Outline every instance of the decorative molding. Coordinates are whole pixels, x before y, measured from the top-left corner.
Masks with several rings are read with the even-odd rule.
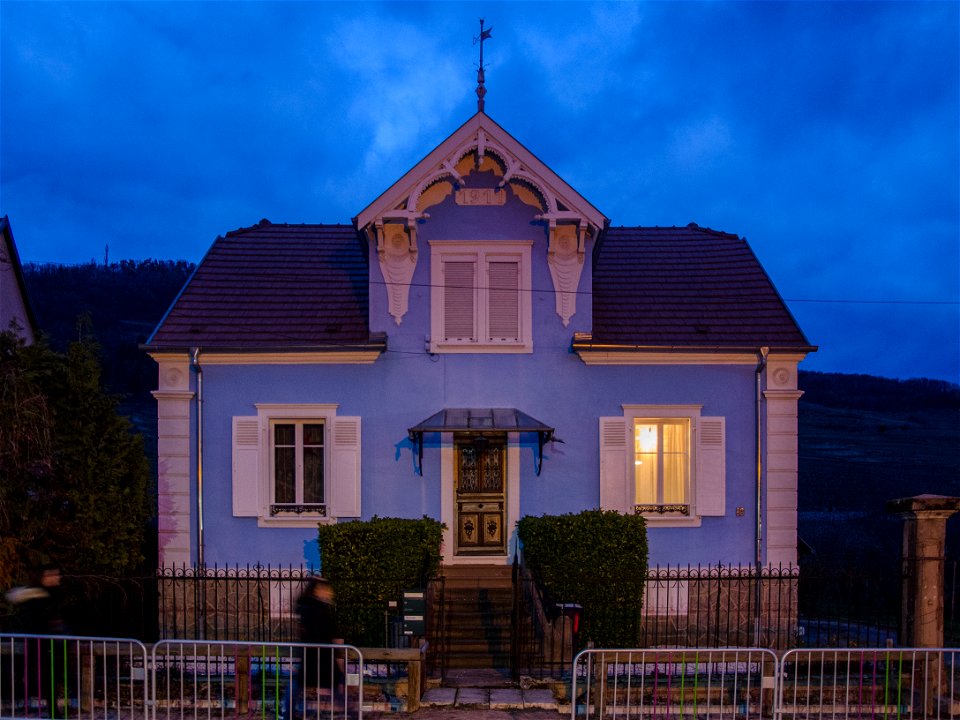
[[[797,401],[805,392],[801,390],[764,390],[763,393],[764,397],[769,401]]]
[[[411,221],[406,227],[399,223],[385,223],[377,220],[376,227],[377,249],[380,268],[384,278],[388,301],[388,309],[396,324],[400,325],[408,309],[409,292],[418,257],[416,234],[416,221]]]
[[[586,365],[622,365],[626,366],[679,365],[756,365],[757,359],[754,353],[708,353],[656,352],[616,351],[574,350]]]
[[[373,364],[379,357],[382,351],[376,350],[360,350],[319,352],[315,351],[298,353],[294,352],[285,353],[281,352],[258,353],[220,352],[207,350],[202,356],[203,364],[208,366],[213,365],[288,365],[341,364]]]
[[[576,311],[577,292],[584,264],[585,227],[580,221],[575,225],[558,225],[551,219],[549,229],[548,264],[556,295],[556,310],[565,328]]]
[[[784,390],[797,389],[797,362],[791,359],[771,358],[767,359],[767,387],[771,389]]]
[[[506,192],[501,188],[461,188],[456,191],[455,198],[457,205],[464,206],[501,206],[506,204]]]

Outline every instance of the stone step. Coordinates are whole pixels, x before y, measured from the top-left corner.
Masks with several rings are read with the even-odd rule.
[[[516,710],[547,710],[560,711],[560,705],[550,690],[545,688],[523,689],[507,687],[443,687],[427,690],[421,701],[421,706],[427,708],[438,708],[447,710],[480,708],[505,711]]]

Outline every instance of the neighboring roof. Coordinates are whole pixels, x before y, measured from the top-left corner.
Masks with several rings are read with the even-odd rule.
[[[254,226],[233,231],[217,239],[145,346],[147,350],[215,349],[225,351],[311,350],[339,350],[383,346],[384,339],[372,339],[369,331],[367,258],[356,230],[350,225],[274,225],[265,220]]]
[[[26,286],[21,263],[13,235],[8,216],[1,216],[0,221],[0,236],[3,242],[3,253],[0,257],[8,258],[17,283],[24,317],[20,318],[19,313],[5,308],[3,314],[4,319],[3,326],[0,330],[7,330],[6,319],[8,315],[24,320],[26,324],[24,328],[24,339],[29,342],[33,341],[36,336],[38,328]]]
[[[691,224],[686,227],[609,227],[595,250],[593,281],[593,319],[592,338],[575,344],[579,350],[603,345],[709,350],[767,347],[781,349],[813,350],[746,241],[740,237]]]

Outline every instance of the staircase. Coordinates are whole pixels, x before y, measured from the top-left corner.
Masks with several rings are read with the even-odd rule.
[[[480,670],[487,669],[508,670],[511,666],[511,623],[513,603],[512,570],[509,565],[491,566],[450,566],[442,568],[445,579],[443,612],[444,616],[446,663],[448,670]]]

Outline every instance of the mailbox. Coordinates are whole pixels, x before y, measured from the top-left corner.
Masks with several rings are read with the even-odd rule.
[[[403,590],[402,595],[402,631],[404,635],[413,636],[425,636],[425,593],[421,590]]]

